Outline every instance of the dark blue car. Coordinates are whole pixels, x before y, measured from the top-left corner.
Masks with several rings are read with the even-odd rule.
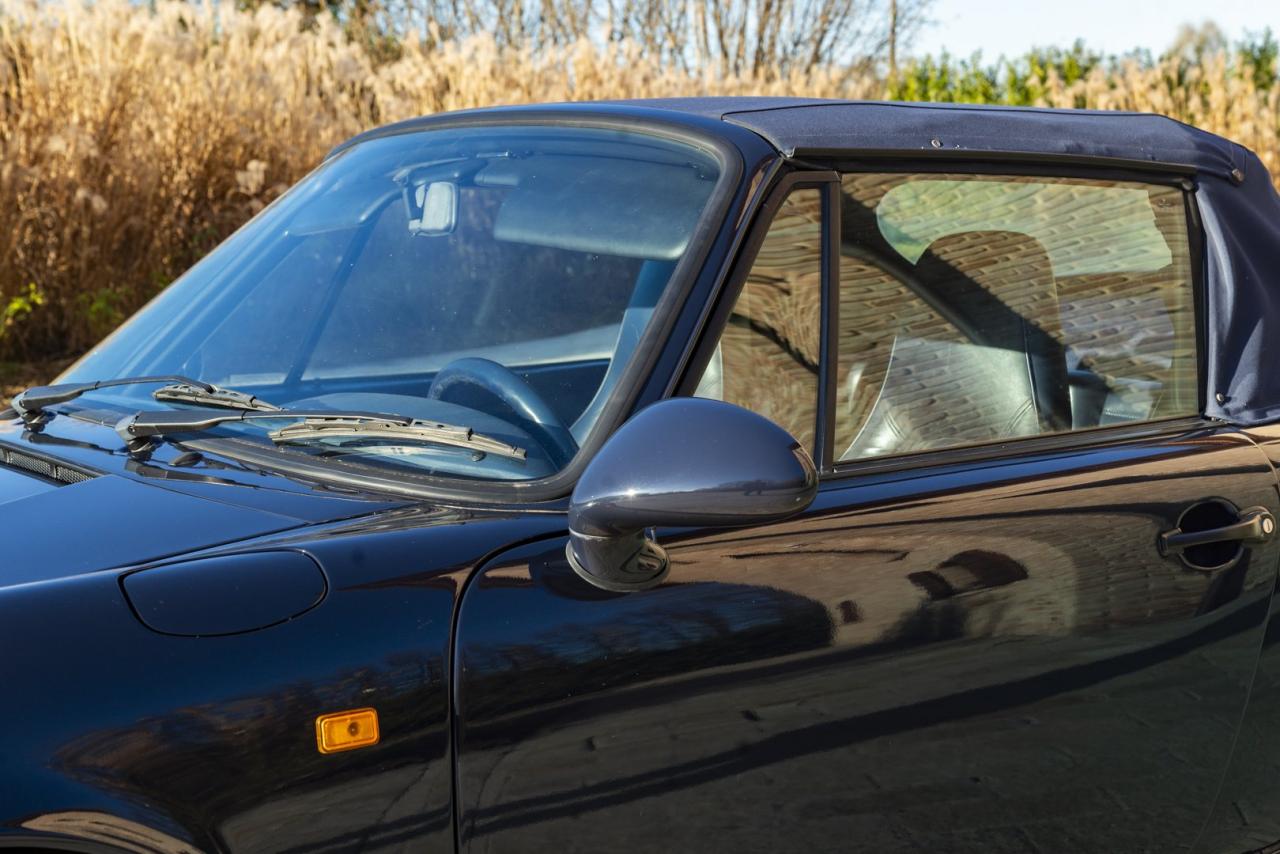
[[[301,852],[1272,851],[1280,844],[1280,649],[1271,619],[1279,560],[1280,370],[1280,201],[1260,160],[1230,142],[1154,115],[751,98],[608,103],[480,110],[394,124],[353,138],[56,381],[18,394],[0,420],[0,514],[7,556],[0,577],[0,847],[55,852]]]

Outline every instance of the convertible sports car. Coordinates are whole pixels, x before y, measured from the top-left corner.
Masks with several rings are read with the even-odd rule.
[[[1271,617],[1280,555],[1280,370],[1280,201],[1260,160],[1239,146],[1156,115],[749,98],[582,104],[459,112],[392,125],[355,137],[51,385],[23,391],[0,419],[0,513],[9,557],[0,571],[0,848],[74,852],[1103,851],[1274,851],[1280,836],[1280,621]]]

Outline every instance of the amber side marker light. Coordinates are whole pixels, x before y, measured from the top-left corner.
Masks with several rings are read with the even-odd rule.
[[[377,713],[374,708],[366,708],[322,715],[317,717],[315,725],[317,746],[320,753],[327,754],[371,746],[379,742],[380,737]]]

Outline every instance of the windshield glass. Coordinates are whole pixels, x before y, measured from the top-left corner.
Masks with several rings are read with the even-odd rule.
[[[512,126],[421,131],[370,139],[337,155],[256,217],[68,371],[62,381],[88,381],[130,376],[180,374],[243,391],[285,408],[351,410],[394,414],[460,426],[527,450],[523,461],[425,442],[361,436],[291,443],[289,451],[438,475],[511,480],[546,477],[566,464],[595,422],[689,244],[722,170],[712,150],[637,132],[555,126]],[[75,405],[132,411],[183,407],[152,400],[153,387],[127,386],[93,392]],[[232,424],[215,432],[264,441],[284,421]]]

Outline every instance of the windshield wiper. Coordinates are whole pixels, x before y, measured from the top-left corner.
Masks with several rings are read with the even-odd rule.
[[[68,383],[31,387],[21,392],[11,400],[11,405],[28,423],[41,415],[47,407],[72,400],[84,394],[100,389],[120,386],[164,383],[168,385],[154,393],[156,399],[198,403],[236,409],[257,410],[277,410],[274,406],[246,393],[224,388],[179,375],[157,375],[78,383]]]
[[[280,411],[279,407],[248,393],[204,383],[181,382],[162,387],[153,392],[152,397],[159,401],[169,401],[240,410],[271,411]]]
[[[176,434],[201,432],[229,423],[273,419],[293,419],[297,422],[268,433],[276,444],[290,444],[321,439],[389,439],[394,441],[444,445],[521,460],[526,458],[527,450],[475,432],[469,428],[387,414],[322,410],[244,410],[233,413],[203,414],[187,411],[140,412],[122,419],[116,426],[116,431],[134,452],[147,448],[151,438]]]
[[[363,419],[321,418],[308,417],[301,421],[270,432],[269,436],[276,444],[289,444],[328,439],[385,440],[414,443],[442,444],[522,460],[528,455],[525,449],[476,433],[470,428],[414,419],[408,421]]]

